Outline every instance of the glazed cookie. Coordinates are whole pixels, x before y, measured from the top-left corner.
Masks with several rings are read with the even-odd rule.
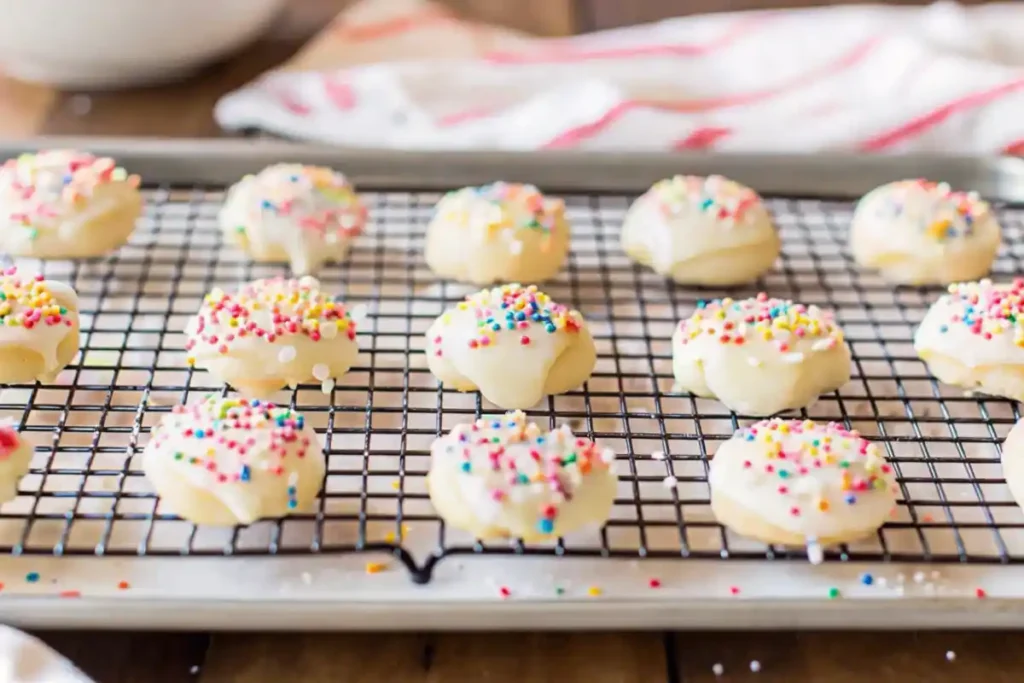
[[[471,424],[460,424],[433,443],[427,484],[432,504],[446,523],[471,533],[479,539],[518,538],[532,542],[554,539],[590,524],[601,526],[609,517],[616,493],[617,480],[613,467],[615,453],[609,449],[602,449],[590,440],[574,436],[567,425],[550,432],[543,432],[518,410],[502,416],[480,419]]]
[[[1011,429],[1002,446],[1001,453],[1001,461],[1004,477],[1014,499],[1018,505],[1024,508],[1024,420],[1021,420]]]
[[[143,201],[138,188],[140,177],[128,174],[111,159],[68,150],[56,150],[23,155],[7,161],[0,169],[0,251],[13,255],[43,259],[74,259],[100,256],[123,245],[134,230],[135,222],[142,210]]]
[[[481,285],[509,282],[539,282],[553,277],[561,268],[569,249],[570,229],[564,215],[563,200],[546,198],[535,186],[501,182],[477,187],[467,187],[447,194],[437,205],[434,216],[427,229],[425,256],[428,265],[439,277]]]
[[[749,282],[769,270],[780,253],[780,241],[770,216],[758,194],[749,188],[721,176],[713,175],[708,177],[676,176],[656,183],[630,207],[623,225],[621,239],[624,250],[633,260],[679,283],[709,286],[725,286]]]
[[[33,449],[18,433],[11,425],[0,423],[0,503],[4,503],[14,499],[17,495],[19,482],[29,470]]]
[[[781,411],[807,407],[821,394],[837,390],[849,380],[851,355],[831,314],[817,308],[761,295],[744,300],[722,299],[699,303],[693,315],[679,324],[673,336],[673,366],[675,379],[681,389],[701,397],[716,398],[737,413],[764,417]]]
[[[174,513],[191,523],[222,526],[247,525],[264,518],[278,518],[311,509],[321,488],[326,470],[325,459],[314,432],[295,411],[256,400],[210,396],[200,403],[188,406],[177,406],[155,427],[143,453],[144,472],[157,493]]]
[[[346,257],[353,239],[364,230],[367,209],[344,176],[332,169],[294,164],[275,164],[254,175],[247,175],[230,189],[218,219],[227,241],[235,244],[257,262],[287,262],[295,275],[315,274],[327,261],[341,261]]]
[[[74,291],[65,284],[44,280],[42,275],[23,276],[12,266],[0,273],[0,384],[18,384],[53,381],[61,370],[74,358],[79,348],[79,334],[78,299]]]
[[[527,408],[536,404],[546,395],[563,393],[582,385],[590,376],[596,363],[596,347],[581,314],[553,301],[534,286],[525,287],[514,284],[480,291],[441,315],[428,329],[426,351],[430,371],[442,382],[460,391],[480,391],[484,398],[504,409]]]
[[[915,334],[914,349],[933,375],[944,383],[1024,402],[1024,279],[1017,279],[1013,283],[995,284],[988,280],[950,285],[947,292],[932,305]]]
[[[218,289],[207,295],[200,311],[189,323],[186,329],[188,364],[208,371],[215,379],[229,384],[247,396],[263,398],[286,386],[292,387],[312,379],[320,382],[325,392],[332,390],[335,382],[349,370],[357,358],[356,325],[343,304],[322,293],[317,279],[308,276],[297,280],[277,278],[255,281],[232,295]]]
[[[877,446],[836,424],[820,425],[810,421],[776,419],[758,422],[740,430],[718,448],[711,462],[709,476],[712,509],[719,522],[737,533],[766,543],[790,546],[821,546],[853,541],[873,533],[892,515],[898,491],[892,469]]]
[[[1000,245],[1000,227],[989,205],[975,193],[953,192],[948,184],[917,180],[907,180],[880,186],[862,198],[855,211],[850,233],[850,245],[855,261],[864,267],[877,269],[886,280],[899,284],[942,284],[979,278],[988,273]]]

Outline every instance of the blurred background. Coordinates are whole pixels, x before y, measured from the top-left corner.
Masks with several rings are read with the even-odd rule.
[[[815,0],[251,0],[95,0],[91,2],[7,2],[0,37],[0,135],[10,138],[41,134],[197,137],[261,133],[344,145],[408,149],[591,149],[651,151],[686,149],[773,152],[943,152],[969,154],[1017,153],[1021,150],[1024,79],[1023,4],[946,0],[930,4],[901,0],[866,5]]]

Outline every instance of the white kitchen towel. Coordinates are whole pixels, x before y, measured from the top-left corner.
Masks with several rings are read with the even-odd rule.
[[[40,641],[18,630],[5,626],[0,626],[0,683],[92,683],[89,679],[65,659]]]
[[[343,15],[292,62],[220,100],[215,119],[226,129],[257,128],[288,137],[363,147],[437,150],[482,149],[526,150],[563,149],[646,151],[697,149],[736,152],[862,152],[1019,153],[1024,141],[1024,1],[967,8],[948,1],[918,8],[871,5],[704,15],[560,39],[539,39],[461,20],[437,6],[417,0],[367,0]]]

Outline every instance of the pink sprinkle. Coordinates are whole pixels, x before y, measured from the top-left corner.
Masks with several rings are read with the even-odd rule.
[[[521,345],[529,345],[530,341],[530,340],[529,336],[525,335],[523,335],[520,340]]]

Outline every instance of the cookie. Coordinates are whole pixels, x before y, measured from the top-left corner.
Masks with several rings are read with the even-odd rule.
[[[934,376],[944,383],[1024,402],[1024,284],[1023,278],[1007,284],[995,284],[988,280],[950,285],[947,292],[932,305],[915,333],[914,348]]]
[[[613,467],[615,451],[601,448],[591,440],[575,436],[567,425],[549,432],[543,431],[519,410],[504,415],[480,419],[473,423],[456,425],[448,434],[436,440],[431,448],[431,463],[427,481],[431,503],[448,525],[470,532],[478,539],[518,538],[532,542],[554,539],[589,525],[601,526],[609,517],[616,493],[617,480]]]
[[[563,200],[547,198],[533,185],[497,182],[479,187],[466,187],[445,195],[436,206],[435,213],[427,229],[425,256],[428,266],[438,277],[480,285],[513,282],[541,282],[556,275],[565,261],[569,248],[570,228],[566,218]]]
[[[327,394],[355,362],[359,352],[356,340],[356,324],[343,304],[322,293],[317,279],[308,276],[300,279],[275,278],[255,281],[233,294],[217,289],[207,295],[198,314],[190,321],[186,329],[187,364],[206,370],[217,380],[228,384],[248,397],[265,398],[287,385],[291,387],[315,379]]]
[[[45,383],[52,382],[63,368],[74,358],[79,349],[79,330],[78,299],[76,293],[66,284],[45,280],[42,275],[22,275],[15,266],[0,272],[0,384],[23,384],[37,381]]]
[[[817,424],[809,420],[785,420],[777,418],[758,422],[737,432],[717,449],[710,464],[709,479],[712,510],[719,522],[739,534],[765,543],[789,546],[828,545],[853,541],[875,533],[894,512],[898,490],[894,473],[879,447],[837,424]]]
[[[869,193],[857,204],[850,232],[850,247],[855,260],[861,267],[877,269],[888,282],[912,285],[943,284],[980,278],[989,272],[1001,242],[1001,229],[991,207],[974,192],[953,192],[948,184],[919,180],[907,180],[882,185]]]
[[[750,282],[771,269],[780,252],[780,241],[771,217],[758,194],[744,185],[717,175],[705,177],[679,175],[656,183],[629,207],[622,229],[621,240],[624,251],[636,262],[680,283],[707,286],[726,286]]]
[[[426,353],[430,370],[443,384],[461,391],[480,391],[484,398],[503,409],[524,409],[539,403],[544,396],[564,393],[580,386],[589,378],[596,363],[596,351],[593,339],[581,314],[553,301],[536,287],[513,284],[479,291],[439,316],[427,331]]]
[[[226,242],[235,244],[254,260],[260,262],[286,262],[295,275],[311,275],[319,271],[327,261],[344,261],[356,236],[362,232],[366,221],[367,209],[345,176],[329,168],[288,164],[276,164],[263,169],[259,174],[246,176],[229,189],[225,203],[219,214],[219,220]]]
[[[760,293],[756,297],[740,300],[727,298],[698,303],[696,312],[677,326],[672,340],[674,377],[679,388],[704,398],[716,398],[733,411],[744,415],[767,416],[786,410],[808,407],[821,394],[835,391],[849,381],[851,356],[840,328],[829,313],[818,308],[775,298]]]
[[[253,400],[210,396],[198,404],[176,407],[155,427],[143,453],[143,464],[145,475],[164,504],[177,515],[192,523],[219,526],[248,525],[260,519],[281,517],[311,510],[323,483],[326,469],[325,457],[313,431],[299,414],[288,408]]]
[[[1019,420],[1008,434],[1002,446],[1001,453],[1001,461],[1004,477],[1014,499],[1018,505],[1024,508],[1024,420]]]
[[[17,497],[19,482],[29,470],[33,449],[18,433],[11,425],[0,423],[0,503],[5,503]]]
[[[22,155],[7,161],[0,169],[0,251],[16,256],[44,259],[75,259],[101,256],[123,245],[132,233],[143,206],[143,200],[138,188],[140,180],[116,165],[112,159],[69,150],[54,150]]]

